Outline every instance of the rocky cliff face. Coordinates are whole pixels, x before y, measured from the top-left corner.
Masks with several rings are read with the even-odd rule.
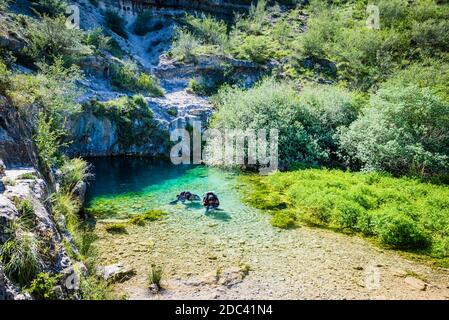
[[[68,256],[67,247],[73,252],[78,252],[70,235],[65,228],[65,221],[55,221],[48,204],[48,200],[54,187],[47,184],[40,176],[39,172],[32,167],[4,171],[3,181],[8,181],[0,193],[0,243],[3,243],[12,237],[13,229],[14,220],[19,219],[25,214],[18,204],[25,200],[31,203],[33,213],[30,219],[34,222],[31,231],[33,239],[41,243],[40,248],[45,248],[45,252],[40,253],[42,259],[39,263],[39,271],[56,273],[62,275],[57,286],[57,293],[60,299],[70,295],[76,298],[78,288],[73,281],[77,279],[76,270],[86,269],[81,263],[76,263]],[[21,292],[17,284],[10,280],[5,273],[5,267],[0,261],[0,300],[17,300],[32,299],[28,292]],[[34,174],[36,179],[28,179],[22,178],[23,174]],[[19,237],[16,233],[13,237]],[[83,193],[78,196],[84,197]]]
[[[36,162],[36,156],[33,148],[31,129],[29,125],[22,119],[17,110],[9,103],[5,97],[0,96],[0,157],[6,166],[11,167],[29,165]]]
[[[116,6],[125,11],[134,11],[151,8],[162,9],[160,8],[169,9],[177,9],[201,11],[216,14],[230,16],[237,12],[248,12],[251,2],[251,1],[221,0],[110,0],[105,2]]]

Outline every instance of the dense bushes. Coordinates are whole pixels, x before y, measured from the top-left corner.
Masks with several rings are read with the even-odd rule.
[[[89,105],[84,106],[85,109],[91,110],[97,116],[106,116],[117,123],[118,129],[118,142],[123,146],[141,145],[147,142],[151,138],[156,139],[155,135],[158,131],[156,124],[154,120],[152,111],[148,106],[143,96],[139,95],[136,95],[132,97],[126,97],[126,96],[105,102],[98,102],[94,101]]]
[[[241,178],[249,184],[244,199],[251,205],[269,211],[273,216],[273,225],[284,221],[292,223],[296,220],[363,234],[367,236],[373,236],[385,245],[403,249],[423,249],[434,257],[449,257],[449,235],[447,227],[449,223],[449,187],[439,186],[405,178],[399,179],[375,173],[366,174],[312,169],[273,174],[267,177],[255,176],[248,176]]]
[[[199,46],[199,42],[197,40],[190,32],[178,29],[176,33],[175,39],[173,43],[170,51],[170,55],[179,60],[183,60],[187,62],[193,60],[196,50]]]
[[[164,95],[162,90],[152,76],[148,74],[144,73],[140,73],[137,67],[134,63],[128,61],[121,65],[113,65],[111,78],[111,82],[114,86],[137,93],[143,93],[148,94],[159,97]]]
[[[31,3],[31,7],[35,9],[38,12],[43,15],[47,15],[53,17],[60,15],[65,13],[65,10],[68,4],[65,0],[30,0]]]
[[[118,13],[118,12],[111,10],[107,9],[109,10],[106,10],[104,15],[105,19],[105,22],[107,27],[118,35],[126,39],[128,38],[128,36],[125,30],[125,25],[126,25],[125,21]]]
[[[365,25],[367,17],[365,13],[366,7],[362,2],[357,2],[347,5],[330,5],[324,1],[312,1],[308,9],[311,13],[308,23],[308,29],[298,40],[300,55],[318,58],[326,58],[336,62],[339,70],[338,78],[352,88],[363,90],[368,90],[386,79],[398,69],[402,69],[412,61],[421,60],[429,58],[448,60],[444,53],[448,50],[449,39],[446,31],[448,27],[447,16],[449,9],[447,4],[439,4],[431,0],[419,1],[411,3],[400,0],[381,0],[373,3],[379,5],[380,19],[380,30],[367,29]]]
[[[26,290],[36,299],[43,300],[54,300],[58,298],[57,292],[55,286],[59,283],[60,276],[56,275],[52,275],[48,273],[39,273],[36,277],[31,283],[30,287]]]
[[[224,48],[227,44],[228,39],[227,32],[228,34],[227,27],[224,21],[214,19],[213,17],[207,15],[203,15],[199,17],[195,17],[190,15],[186,15],[185,22],[188,26],[188,27],[195,36],[203,41],[204,43],[209,44],[217,45]]]
[[[54,124],[53,118],[47,119],[42,112],[39,116],[36,133],[34,137],[34,141],[37,149],[39,160],[41,166],[47,173],[56,164],[59,157],[59,149],[61,145],[60,140],[63,134],[63,132],[55,127]]]
[[[280,162],[287,165],[297,162],[301,162],[311,165],[328,164],[335,160],[336,144],[333,135],[340,126],[348,126],[355,118],[356,112],[351,95],[346,90],[329,87],[307,87],[299,95],[291,83],[285,82],[278,82],[272,79],[266,79],[248,91],[236,88],[226,88],[220,91],[215,100],[218,110],[213,119],[212,128],[243,129],[264,129],[277,128],[280,134],[279,139],[280,148],[279,152]]]
[[[280,12],[274,13],[274,9],[267,10],[266,1],[262,0],[251,7],[250,13],[246,16],[237,16],[233,27],[229,28],[226,22],[206,15],[195,16],[187,15],[183,20],[184,27],[178,30],[176,38],[171,51],[172,55],[177,59],[192,60],[196,54],[226,55],[253,61],[257,63],[265,63],[272,59],[280,59],[286,57],[289,51],[292,47],[289,40],[292,39],[292,29],[289,24],[293,23],[297,26],[298,20],[292,15],[284,19],[280,19],[274,28],[268,18],[270,14],[279,18]]]
[[[51,64],[57,57],[61,57],[67,65],[76,62],[82,56],[87,55],[92,53],[90,48],[83,44],[83,33],[79,30],[66,28],[64,15],[53,18],[45,16],[38,20],[27,20],[25,29],[25,33],[28,43],[24,50],[24,54],[33,62],[45,60],[44,61]]]
[[[97,28],[88,31],[85,35],[84,42],[88,45],[92,46],[96,49],[97,53],[101,53],[102,51],[106,51],[110,52],[115,57],[122,58],[124,54],[120,46],[114,39],[110,37],[105,34],[102,28]]]
[[[8,232],[10,237],[0,248],[0,260],[4,267],[4,271],[8,278],[19,284],[23,287],[29,284],[42,269],[43,265],[42,257],[40,252],[42,244],[35,234],[31,232],[31,227],[29,221],[25,221],[20,218],[18,218],[10,224]]]
[[[352,159],[360,162],[362,168],[369,170],[387,171],[398,175],[405,174],[424,176],[447,173],[449,168],[449,105],[436,96],[429,90],[411,86],[406,88],[394,87],[383,89],[371,98],[369,107],[363,110],[363,115],[346,129],[342,129],[340,135],[340,142],[343,150],[347,152]]]

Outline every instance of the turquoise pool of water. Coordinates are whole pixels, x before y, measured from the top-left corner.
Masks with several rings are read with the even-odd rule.
[[[105,158],[101,159],[90,159],[89,162],[93,165],[95,178],[88,187],[87,202],[87,207],[110,209],[115,217],[124,217],[151,209],[163,209],[167,211],[180,211],[205,212],[200,201],[183,204],[169,204],[181,191],[188,190],[201,196],[206,192],[213,191],[219,196],[221,203],[221,211],[216,211],[213,215],[214,219],[228,220],[232,219],[232,215],[243,210],[243,205],[235,188],[237,183],[235,174],[218,169],[203,166],[173,165],[166,160],[158,160],[142,158]]]

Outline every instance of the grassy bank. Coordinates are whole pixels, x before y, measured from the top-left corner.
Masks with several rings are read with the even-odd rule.
[[[407,178],[396,178],[376,173],[353,173],[336,170],[309,169],[275,174],[268,176],[246,175],[241,178],[245,186],[244,198],[245,202],[272,215],[272,224],[277,227],[286,228],[294,227],[302,223],[329,228],[339,231],[359,234],[370,238],[381,245],[394,249],[398,249],[422,254],[447,262],[449,257],[449,187],[427,183]]]

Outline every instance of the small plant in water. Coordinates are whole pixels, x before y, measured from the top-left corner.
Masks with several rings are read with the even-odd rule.
[[[140,226],[144,225],[146,221],[155,221],[160,219],[164,217],[167,213],[164,211],[156,209],[152,209],[152,210],[147,211],[142,214],[136,215],[129,219],[128,222],[131,224],[139,225]]]
[[[105,228],[107,232],[112,233],[125,233],[127,232],[126,227],[127,226],[123,223],[109,223],[111,224],[107,224]]]
[[[155,264],[151,264],[151,269],[149,273],[148,278],[149,287],[151,292],[156,293],[161,289],[161,281],[163,273],[163,268],[160,266],[156,266]]]

